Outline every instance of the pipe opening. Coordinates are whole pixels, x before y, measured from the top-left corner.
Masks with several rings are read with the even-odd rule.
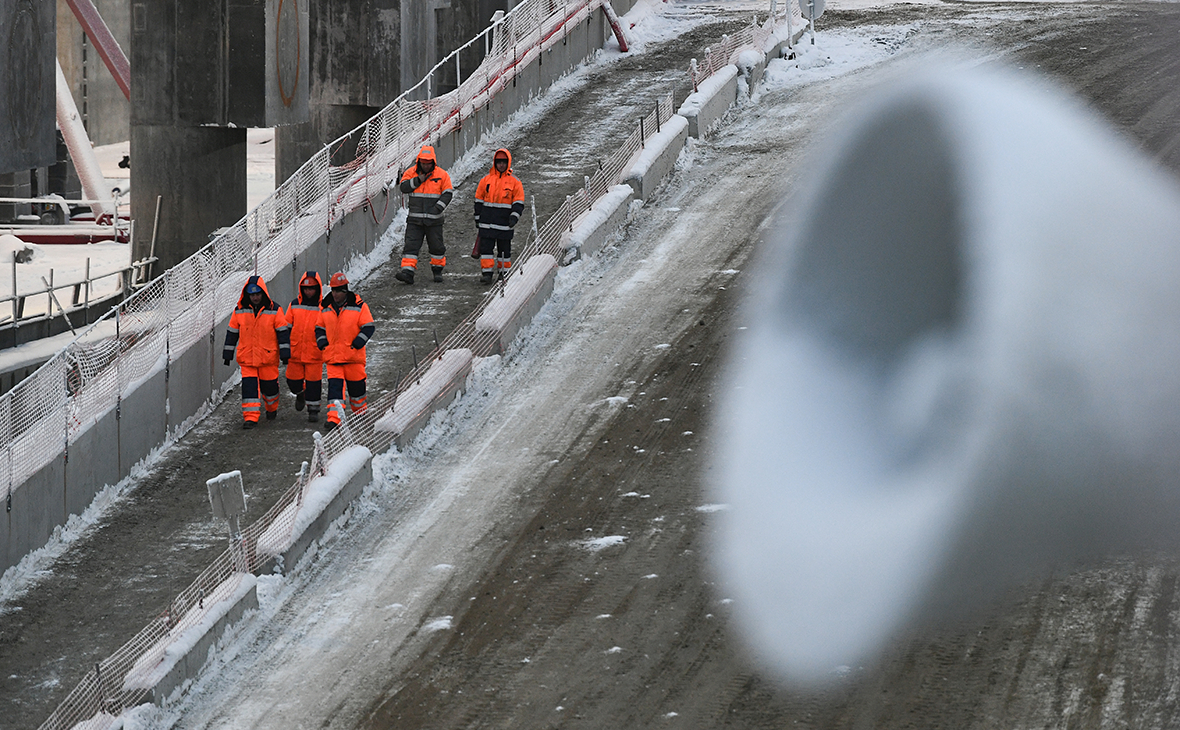
[[[962,227],[952,148],[932,110],[914,102],[881,113],[853,145],[829,179],[806,224],[784,304],[790,323],[799,325],[844,356],[884,369],[895,363],[913,341],[950,332],[960,322],[963,290]]]

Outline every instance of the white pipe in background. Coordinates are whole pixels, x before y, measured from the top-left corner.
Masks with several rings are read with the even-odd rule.
[[[1123,551],[1178,546],[1180,516],[1180,192],[1172,179],[1073,100],[1026,76],[978,71],[923,73],[865,103],[832,139],[799,205],[769,233],[745,319],[749,328],[733,355],[718,426],[719,502],[718,574],[753,648],[789,679],[815,684],[874,661],[910,630],[971,618],[1021,580]]]
[[[81,119],[59,62],[56,62],[56,114],[57,122],[81,183],[83,196],[92,201],[97,201],[111,197],[111,190],[107,189],[104,177]],[[105,215],[114,214],[99,202],[91,202],[90,206],[97,221]]]

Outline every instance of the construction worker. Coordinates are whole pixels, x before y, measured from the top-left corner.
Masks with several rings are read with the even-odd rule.
[[[261,406],[265,405],[267,421],[276,419],[279,400],[278,374],[280,362],[286,364],[290,357],[290,327],[281,309],[269,297],[264,280],[258,276],[251,276],[244,285],[238,304],[229,321],[223,352],[224,363],[228,366],[235,356],[241,370],[243,429],[253,429],[260,419]]]
[[[323,353],[327,367],[329,404],[325,428],[330,431],[340,425],[344,416],[344,392],[347,385],[350,411],[356,413],[366,410],[366,358],[365,347],[375,330],[374,320],[366,303],[355,293],[348,289],[348,280],[343,273],[337,272],[330,277],[331,292],[322,299],[318,322],[315,330],[317,345]]]
[[[286,318],[291,326],[291,359],[286,368],[286,379],[290,392],[296,396],[295,411],[302,411],[306,404],[309,422],[318,422],[322,389],[323,355],[317,344],[315,331],[319,320],[320,304],[323,295],[321,279],[316,271],[306,271],[300,280],[298,297],[291,302],[286,312]]]
[[[510,152],[506,149],[499,149],[494,153],[492,170],[478,183],[474,203],[474,215],[478,230],[481,277],[482,283],[492,283],[493,272],[497,270],[502,278],[511,266],[511,243],[514,233],[514,228],[524,211],[524,193],[522,183],[512,172]]]
[[[424,237],[428,245],[434,282],[441,282],[443,270],[446,263],[445,254],[446,250],[443,235],[444,211],[453,198],[452,184],[448,173],[436,164],[434,148],[430,146],[422,146],[414,164],[402,176],[399,188],[402,193],[409,196],[405,239],[400,269],[394,277],[407,284],[413,284],[418,256]]]

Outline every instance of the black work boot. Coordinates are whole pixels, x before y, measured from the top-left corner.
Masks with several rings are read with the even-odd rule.
[[[433,279],[435,283],[441,283],[443,280],[442,271],[443,273],[443,267],[434,266],[432,267]]]
[[[256,427],[256,421],[246,420],[243,424],[242,428],[246,430],[250,430]]]
[[[299,392],[296,396],[295,404],[294,407],[296,411],[303,411],[305,404],[305,397],[303,392]]]
[[[267,410],[266,413],[266,420],[270,421],[271,420],[275,420],[277,416],[277,411],[271,411]]]
[[[307,419],[308,421],[313,423],[318,422],[319,417],[319,413],[317,410],[313,410],[309,409]]]
[[[481,284],[491,284],[493,281],[493,273],[490,271],[483,271],[481,274]]]
[[[394,275],[396,279],[410,285],[414,284],[414,270],[403,268]]]

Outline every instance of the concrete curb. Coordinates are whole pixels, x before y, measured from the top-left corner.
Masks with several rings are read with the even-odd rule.
[[[275,566],[288,570],[296,566],[314,544],[323,537],[332,523],[342,516],[367,485],[373,481],[371,452],[363,447],[351,447],[364,449],[366,454],[360,464],[337,457],[329,464],[326,476],[313,481],[309,486],[310,493],[320,479],[329,479],[339,483],[337,490],[318,511],[310,496],[300,509],[295,522],[297,534],[292,534],[290,545],[280,555],[265,566],[263,572],[272,572]],[[301,518],[306,518],[306,525],[300,530]]]
[[[214,604],[203,622],[174,638],[159,665],[152,669],[149,676],[159,677],[148,692],[145,701],[162,707],[166,706],[170,697],[198,675],[210,659],[210,654],[216,643],[224,634],[241,620],[248,611],[258,609],[257,586],[255,575],[245,575],[242,584],[232,597]],[[183,646],[186,641],[192,642],[187,648],[180,650],[173,648],[179,645]]]
[[[609,236],[622,226],[626,219],[630,203],[634,198],[634,191],[630,185],[620,184],[611,187],[605,195],[600,198],[584,213],[575,220],[572,226],[574,230],[563,235],[563,245],[568,252],[572,252],[572,257],[567,255],[566,262],[588,255],[593,255],[600,251]]]
[[[730,64],[718,71],[699,85],[697,90],[686,98],[677,113],[687,119],[689,124],[689,135],[700,139],[707,135],[709,128],[720,119],[737,100],[739,87],[738,78],[745,79],[748,89],[756,86],[761,80],[770,59],[782,57],[784,46],[793,47],[806,32],[804,28],[794,32],[789,44],[785,39],[772,35],[761,51],[761,58],[756,62],[740,68],[738,64]]]
[[[738,70],[736,66],[731,64],[718,71],[698,86],[697,90],[688,96],[678,110],[678,114],[686,118],[688,122],[688,134],[699,139],[705,136],[711,125],[721,118],[737,99],[738,83],[737,85]]]
[[[652,196],[663,180],[672,169],[680,151],[684,147],[688,134],[688,120],[679,115],[672,115],[656,134],[647,139],[644,145],[633,157],[628,166],[629,171],[623,182],[631,186],[635,192],[637,198],[645,201]]]
[[[549,254],[540,254],[529,259],[505,281],[502,290],[475,322],[476,332],[493,332],[497,334],[494,350],[495,354],[503,354],[522,328],[530,322],[552,293],[558,266],[556,259]]]

